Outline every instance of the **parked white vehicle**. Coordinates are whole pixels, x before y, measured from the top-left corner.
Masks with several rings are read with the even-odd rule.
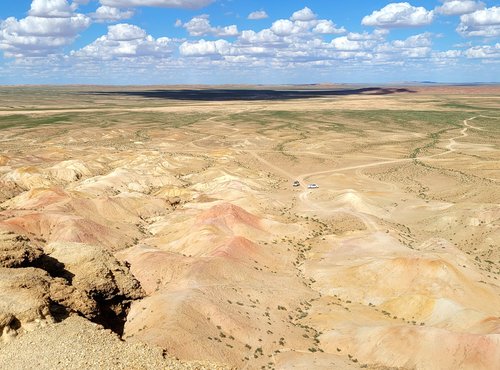
[[[314,183],[313,183],[307,185],[308,189],[316,189],[320,187],[316,184]]]

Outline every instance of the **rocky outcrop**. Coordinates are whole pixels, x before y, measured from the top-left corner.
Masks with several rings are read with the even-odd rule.
[[[2,233],[0,238],[0,335],[5,341],[21,332],[29,331],[33,328],[62,320],[72,314],[77,314],[98,323],[120,334],[131,302],[142,297],[144,293],[138,282],[131,274],[127,266],[117,260],[107,251],[99,247],[75,243],[55,243],[48,246],[43,250],[40,246],[36,246],[29,238],[11,233]]]
[[[42,270],[33,268],[22,268],[16,269],[0,268],[0,333],[5,340],[16,335],[21,328],[29,330],[30,327],[42,325],[45,320],[52,320],[50,310],[50,288],[51,278],[48,273]]]
[[[138,281],[132,276],[125,264],[120,262],[109,252],[99,247],[76,243],[52,243],[46,249],[47,255],[64,264],[66,272],[73,286],[78,289],[87,292],[90,296],[97,297],[104,299],[111,299],[117,295],[134,299],[140,298],[143,294]]]
[[[81,311],[82,300],[74,300],[67,298],[64,305],[103,325],[121,334],[131,301],[144,297],[144,293],[138,281],[134,278],[125,264],[117,260],[111,253],[99,247],[76,243],[53,243],[46,248],[47,255],[54,260],[58,261],[64,265],[64,269],[57,270],[52,273],[61,273],[78,293],[95,303],[96,308],[84,306],[87,310]]]
[[[20,235],[16,235],[12,232],[0,231],[0,267],[5,267],[9,268],[22,267],[31,265],[43,255],[43,249],[35,244],[33,244],[29,238]]]

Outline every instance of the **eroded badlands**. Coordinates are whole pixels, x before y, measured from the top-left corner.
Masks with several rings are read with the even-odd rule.
[[[418,87],[365,89],[332,86],[303,90],[282,87],[278,95],[274,89],[176,90],[133,88],[0,88],[0,368],[27,368],[36,361],[39,368],[258,368],[495,369],[500,362],[500,204],[500,87]],[[312,182],[320,188],[307,189]]]

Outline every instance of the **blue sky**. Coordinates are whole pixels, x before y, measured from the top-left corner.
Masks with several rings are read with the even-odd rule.
[[[324,0],[290,0],[286,1],[240,0],[15,0],[0,3],[0,84],[60,84],[69,83],[92,84],[199,84],[254,83],[264,84],[336,82],[381,83],[428,80],[442,82],[500,82],[500,0],[435,0],[400,2],[373,0],[328,1]]]

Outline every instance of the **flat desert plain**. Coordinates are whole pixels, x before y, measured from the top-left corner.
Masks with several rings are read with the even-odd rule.
[[[499,369],[500,355],[500,86],[422,86],[376,87],[315,85],[271,87],[140,87],[0,87],[0,368],[75,369],[87,368],[130,369],[187,368],[286,369]]]

